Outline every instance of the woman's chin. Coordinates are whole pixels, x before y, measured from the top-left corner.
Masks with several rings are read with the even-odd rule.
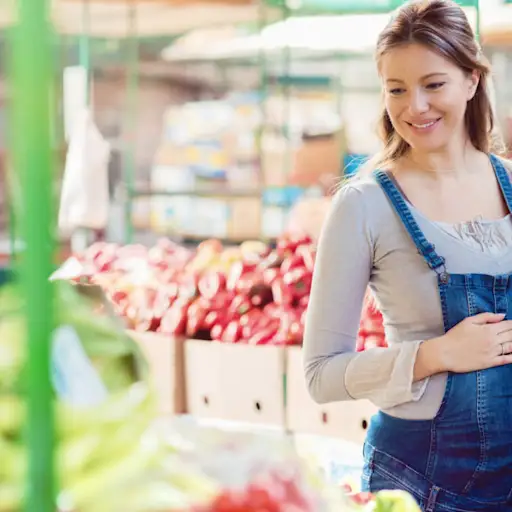
[[[440,152],[444,150],[449,144],[449,140],[444,137],[429,137],[427,138],[423,138],[419,140],[412,138],[407,141],[409,145],[414,151],[423,152]]]

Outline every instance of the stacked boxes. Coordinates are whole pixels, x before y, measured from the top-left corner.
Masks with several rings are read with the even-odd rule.
[[[291,107],[293,122],[284,129],[282,116],[286,99],[271,97],[265,103],[265,121],[259,93],[247,93],[228,96],[220,100],[190,103],[169,109],[165,115],[162,141],[156,154],[151,177],[151,226],[156,232],[200,239],[215,237],[235,242],[256,238],[272,238],[280,234],[286,224],[289,210],[306,189],[313,187],[325,188],[339,176],[342,166],[342,139],[340,126],[330,117],[321,131],[318,111],[330,112],[324,97],[316,100],[295,98]]]

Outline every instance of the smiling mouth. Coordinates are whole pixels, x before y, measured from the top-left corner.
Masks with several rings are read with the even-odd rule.
[[[417,129],[426,129],[431,127],[441,120],[441,118],[440,118],[421,124],[419,124],[407,122],[408,125]]]

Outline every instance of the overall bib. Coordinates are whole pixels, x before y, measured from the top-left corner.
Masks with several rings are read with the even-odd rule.
[[[404,420],[379,412],[372,419],[364,448],[365,463],[362,478],[363,490],[375,492],[384,489],[404,489],[414,496],[424,512],[449,511],[478,512],[512,511],[512,364],[464,374],[449,373],[444,396],[438,412],[432,420]],[[466,318],[482,312],[505,313],[507,320],[512,318],[512,275],[450,274],[446,272],[445,261],[427,240],[412,215],[401,192],[386,173],[377,170],[375,177],[387,196],[423,258],[432,271],[436,273],[445,329],[447,331]],[[512,212],[512,186],[507,172],[500,160],[492,154],[491,161],[509,210]]]

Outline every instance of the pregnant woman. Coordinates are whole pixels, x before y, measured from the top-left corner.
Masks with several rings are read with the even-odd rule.
[[[405,3],[394,15],[377,40],[376,59],[383,90],[384,109],[380,120],[383,148],[356,177],[342,186],[334,199],[320,237],[314,281],[309,306],[304,345],[305,376],[312,398],[321,403],[369,398],[379,409],[368,430],[364,451],[363,490],[402,489],[412,493],[424,511],[512,511],[512,187],[509,163],[499,157],[488,85],[489,68],[462,9],[451,0],[422,0]],[[356,352],[356,339],[362,302],[368,285],[382,313],[389,347]]]

